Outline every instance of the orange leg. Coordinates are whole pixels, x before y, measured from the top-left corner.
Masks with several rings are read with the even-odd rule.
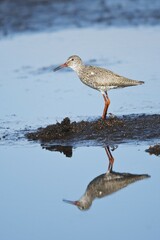
[[[112,172],[113,165],[114,163],[114,159],[110,151],[110,149],[108,145],[106,148],[105,146],[105,150],[107,154],[109,160],[108,171],[108,172]]]
[[[105,120],[106,118],[108,108],[110,104],[110,100],[108,96],[107,92],[106,92],[102,94],[104,99],[105,104],[103,112],[102,119]]]

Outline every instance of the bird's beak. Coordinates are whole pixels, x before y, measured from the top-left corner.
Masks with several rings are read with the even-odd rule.
[[[77,206],[79,205],[79,201],[74,201],[63,199],[64,202],[70,204]]]
[[[59,66],[52,70],[55,71],[62,69],[60,68],[68,67],[67,63],[65,63]]]

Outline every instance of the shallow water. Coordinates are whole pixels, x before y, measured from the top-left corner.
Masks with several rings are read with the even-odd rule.
[[[100,236],[103,237],[107,236],[109,239],[122,238],[126,239],[129,237],[132,239],[139,238],[152,239],[150,238],[159,239],[160,230],[160,220],[159,203],[160,199],[159,188],[160,177],[159,173],[160,165],[159,158],[148,154],[143,151],[147,146],[139,145],[120,145],[113,153],[115,160],[114,170],[120,172],[126,172],[140,174],[145,173],[149,174],[151,178],[134,183],[126,188],[110,196],[94,201],[90,209],[86,212],[82,212],[75,207],[62,202],[63,198],[74,200],[79,199],[83,194],[89,182],[94,178],[107,171],[108,161],[105,152],[103,148],[93,147],[87,148],[83,147],[75,150],[71,159],[67,158],[63,155],[43,150],[37,145],[26,144],[25,146],[14,146],[10,147],[6,146],[1,147],[0,174],[0,179],[1,199],[0,203],[1,209],[0,219],[1,229],[1,239],[33,239],[56,238],[63,238],[67,239],[76,238],[80,239],[85,237],[95,239]]]
[[[68,30],[49,34],[43,33],[19,36],[9,39],[1,40],[0,44],[1,60],[1,82],[0,95],[1,117],[2,121],[18,122],[18,126],[25,124],[35,126],[51,122],[61,119],[66,115],[75,119],[80,118],[97,117],[102,114],[103,106],[103,99],[100,93],[89,88],[81,83],[75,73],[63,70],[54,73],[52,69],[59,64],[64,62],[69,56],[76,53],[87,63],[105,67],[129,78],[145,81],[145,85],[110,91],[109,94],[111,101],[109,112],[117,115],[137,113],[159,113],[160,104],[159,91],[160,86],[159,77],[160,73],[159,64],[160,49],[159,44],[160,38],[159,27],[153,28],[122,28],[117,29],[113,28],[100,30],[85,29],[81,30]]]
[[[49,124],[68,116],[76,120],[97,118],[101,115],[103,108],[103,99],[99,93],[83,85],[72,71],[64,70],[53,73],[52,68],[65,61],[68,56],[75,53],[81,56],[86,63],[103,66],[127,77],[144,81],[144,85],[126,89],[110,91],[109,94],[111,101],[109,112],[118,115],[137,113],[159,113],[160,103],[159,92],[160,84],[159,79],[160,71],[159,64],[160,48],[159,44],[160,38],[159,27],[142,27],[138,28],[113,28],[97,30],[93,29],[66,30],[55,33],[42,33],[18,36],[1,40],[0,45],[1,58],[0,63],[1,69],[0,92],[0,156],[0,190],[1,194],[0,207],[0,239],[6,240],[13,239],[51,239],[56,238],[75,239],[89,238],[96,239],[100,237],[131,239],[160,239],[160,212],[159,208],[160,196],[159,188],[160,178],[159,172],[160,168],[159,157],[151,156],[144,151],[148,146],[160,140],[155,140],[148,142],[119,145],[113,153],[115,159],[114,170],[120,172],[126,172],[138,174],[144,173],[149,174],[151,178],[139,181],[112,195],[94,201],[90,209],[83,213],[73,206],[65,204],[62,199],[78,200],[83,194],[89,182],[97,176],[107,171],[108,161],[104,149],[100,147],[83,147],[74,148],[72,158],[67,158],[62,154],[42,149],[38,143],[27,142],[24,136],[25,131]]]

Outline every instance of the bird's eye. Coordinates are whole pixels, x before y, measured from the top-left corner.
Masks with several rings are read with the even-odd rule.
[[[73,57],[71,60],[72,61],[74,61]]]

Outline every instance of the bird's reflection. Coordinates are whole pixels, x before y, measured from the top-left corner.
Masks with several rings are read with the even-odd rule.
[[[148,174],[140,174],[122,173],[116,172],[112,170],[113,168],[114,159],[111,153],[109,146],[105,147],[105,148],[109,161],[108,167],[108,171],[105,173],[100,175],[95,178],[89,183],[85,192],[83,196],[78,200],[77,201],[63,200],[64,202],[72,204],[76,206],[81,210],[85,210],[89,209],[92,204],[93,200],[97,198],[101,198],[111,194],[123,188],[128,186],[128,185],[137,181],[143,179],[150,177]]]

